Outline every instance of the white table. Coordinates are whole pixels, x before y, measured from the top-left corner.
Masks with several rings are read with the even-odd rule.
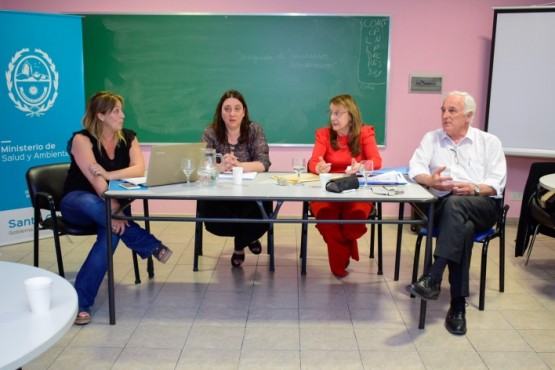
[[[23,264],[0,261],[0,370],[12,370],[20,367],[30,362],[55,344],[69,329],[73,323],[77,313],[77,295],[75,290],[69,282],[60,276],[46,270]],[[34,314],[30,310],[24,285],[25,279],[39,276],[47,276],[53,278],[51,302],[51,309],[48,313],[40,315]]]
[[[136,220],[161,221],[177,221],[194,222],[198,221],[227,222],[306,223],[333,223],[337,222],[358,223],[398,224],[398,243],[400,243],[401,225],[406,224],[422,224],[431,229],[434,209],[433,204],[437,199],[424,188],[417,184],[402,185],[403,192],[395,195],[379,195],[368,189],[360,189],[356,191],[340,194],[328,192],[321,188],[319,181],[305,183],[301,186],[290,185],[286,186],[277,185],[276,180],[271,177],[282,174],[277,173],[259,173],[255,180],[249,181],[244,180],[241,185],[234,185],[231,180],[221,180],[216,187],[203,187],[196,184],[189,186],[182,184],[178,184],[145,188],[136,190],[125,190],[116,183],[111,182],[108,190],[104,194],[105,199],[132,200],[141,199],[163,201],[203,200],[222,201],[230,200],[255,201],[259,203],[264,219],[233,219],[199,218],[195,216],[151,216],[147,214],[140,216],[135,215],[129,218]],[[400,205],[399,218],[392,220],[324,220],[306,219],[295,217],[277,217],[281,206],[285,201],[292,202],[327,201],[334,202],[367,202],[396,203]],[[115,325],[114,277],[111,238],[111,223],[112,217],[125,219],[126,217],[112,215],[111,202],[106,201],[108,278],[108,292],[110,324]],[[430,204],[428,215],[422,215],[424,220],[408,220],[403,218],[403,211],[404,203],[426,203]],[[425,272],[431,261],[431,238],[427,238],[425,260]],[[262,207],[263,201],[273,201],[277,204],[272,214],[266,214]],[[426,302],[422,299],[420,323],[419,327],[423,328]],[[306,266],[306,251],[300,251],[303,257],[301,273],[305,274]],[[197,267],[197,251],[195,250],[194,269]]]
[[[555,191],[555,174],[551,174],[543,176],[542,176],[539,181],[540,185],[544,188],[551,191]]]

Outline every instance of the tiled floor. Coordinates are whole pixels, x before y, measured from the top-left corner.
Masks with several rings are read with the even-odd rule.
[[[368,258],[368,234],[360,242],[361,260],[350,264],[350,274],[344,279],[336,279],[329,272],[326,249],[314,226],[310,225],[308,275],[300,276],[299,243],[300,225],[276,225],[276,272],[268,272],[268,256],[248,254],[243,268],[232,268],[229,261],[233,242],[229,239],[216,237],[205,232],[200,271],[192,272],[193,224],[157,223],[153,225],[153,232],[175,251],[167,265],[155,264],[155,278],[148,280],[142,264],[143,283],[135,286],[129,250],[121,244],[115,256],[117,325],[108,325],[107,289],[104,283],[94,308],[93,323],[84,327],[73,326],[60,342],[23,369],[374,369],[555,369],[555,239],[538,238],[530,265],[524,267],[524,258],[514,258],[515,225],[508,227],[505,293],[498,293],[498,258],[497,240],[490,248],[485,312],[477,309],[480,252],[476,247],[471,272],[471,294],[467,315],[469,329],[466,336],[458,337],[448,334],[443,325],[449,299],[446,288],[438,301],[429,303],[425,330],[417,329],[420,301],[411,299],[403,289],[410,279],[415,236],[407,228],[404,233],[400,282],[393,281],[395,228],[385,226],[384,276],[377,276],[377,262]],[[93,239],[84,238],[62,239],[67,279],[73,279]],[[0,248],[0,259],[32,264],[31,242]],[[52,240],[42,241],[41,266],[56,271]]]

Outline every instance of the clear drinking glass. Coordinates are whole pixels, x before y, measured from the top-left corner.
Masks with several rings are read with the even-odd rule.
[[[305,171],[306,167],[306,163],[304,158],[293,158],[292,161],[292,166],[297,176],[297,181],[295,185],[303,185],[300,181],[300,177],[301,173]]]
[[[193,159],[189,158],[184,158],[182,161],[182,165],[181,167],[184,174],[186,178],[187,184],[189,187],[190,185],[190,177],[192,173],[193,173],[195,169],[195,165]]]
[[[360,162],[359,172],[363,175],[364,179],[364,183],[363,183],[362,187],[368,187],[367,180],[368,175],[372,174],[374,169],[373,166],[373,161],[371,160],[364,160]]]

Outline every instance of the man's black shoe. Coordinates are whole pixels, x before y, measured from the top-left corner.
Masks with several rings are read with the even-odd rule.
[[[406,286],[405,290],[413,295],[425,300],[436,300],[440,293],[440,283],[435,281],[429,274],[420,277],[416,282]]]
[[[467,330],[466,322],[465,313],[464,309],[455,311],[452,307],[450,307],[447,314],[445,321],[445,326],[447,330],[452,334],[457,335],[462,335],[466,334]]]

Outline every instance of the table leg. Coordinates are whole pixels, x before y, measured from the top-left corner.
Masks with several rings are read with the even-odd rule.
[[[112,233],[111,202],[109,198],[105,198],[106,220],[106,233],[107,255],[107,263],[108,285],[108,297],[109,307],[110,325],[115,325],[116,322],[115,313],[114,281],[113,261],[112,246]]]
[[[301,225],[301,241],[300,245],[301,249],[300,253],[301,261],[301,275],[306,275],[307,257],[307,243],[308,223],[304,222]],[[306,221],[308,218],[309,204],[306,200],[303,203],[303,208],[302,219]]]
[[[426,244],[423,271],[425,275],[427,273],[432,262],[432,241],[433,239],[431,231],[433,228],[434,208],[435,206],[433,202],[431,202],[428,211],[427,230],[429,231],[426,236]],[[424,329],[425,323],[427,304],[426,300],[421,300],[421,304],[419,322],[418,329]]]
[[[150,234],[150,222],[149,218],[150,216],[148,199],[144,199],[143,202],[144,216],[146,217],[145,224],[145,228]],[[151,256],[147,258],[147,271],[149,279],[154,277],[154,271],[153,260],[152,256]]]
[[[394,277],[394,281],[399,281],[400,259],[402,243],[403,224],[399,222],[397,230],[397,240],[396,251],[395,262]],[[402,221],[404,217],[404,203],[400,201],[399,206],[399,212],[398,219]]]
[[[195,221],[195,229],[194,252],[193,271],[198,271],[198,259],[199,255],[202,255],[203,233],[202,226],[203,228],[203,222]],[[200,218],[201,216],[199,209],[197,204],[196,218]]]

